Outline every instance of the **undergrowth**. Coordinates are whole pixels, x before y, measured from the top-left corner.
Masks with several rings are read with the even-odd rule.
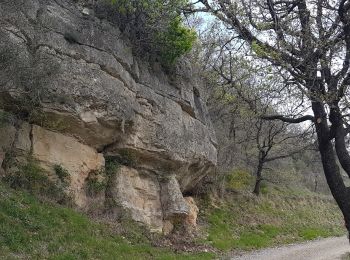
[[[23,165],[18,165],[18,170],[8,174],[3,179],[10,187],[16,189],[25,190],[30,193],[34,195],[52,200],[59,202],[68,201],[69,199],[64,192],[64,185],[60,185],[63,183],[55,183],[49,179],[47,172],[32,158],[28,157],[27,159],[27,163]],[[62,176],[57,176],[63,178]]]

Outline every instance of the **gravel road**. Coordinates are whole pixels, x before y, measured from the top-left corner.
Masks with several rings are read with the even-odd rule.
[[[252,253],[239,256],[235,256],[230,259],[241,260],[307,260],[337,260],[342,258],[340,257],[350,251],[350,247],[349,240],[345,237],[338,237],[336,238],[330,238],[313,241],[274,248],[267,249],[258,251]]]

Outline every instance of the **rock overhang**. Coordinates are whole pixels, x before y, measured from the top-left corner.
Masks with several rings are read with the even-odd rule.
[[[110,156],[118,156],[123,150],[131,151],[137,160],[137,166],[129,167],[129,172],[135,170],[143,176],[147,173],[156,186],[163,185],[165,177],[172,181],[165,183],[175,189],[165,189],[182,193],[193,189],[202,178],[214,170],[217,158],[215,134],[206,107],[205,100],[201,96],[201,84],[198,76],[191,69],[177,68],[182,71],[180,76],[172,76],[164,72],[158,64],[151,64],[134,56],[128,40],[121,34],[117,27],[106,21],[82,12],[82,8],[68,0],[47,1],[35,0],[31,1],[18,0],[0,3],[0,14],[4,21],[0,28],[1,39],[0,45],[16,55],[14,62],[20,61],[24,65],[19,74],[28,69],[32,73],[44,73],[40,84],[40,110],[30,116],[31,123],[72,138],[83,145],[87,145],[97,152]],[[12,78],[5,71],[2,76],[7,80],[6,84],[1,84],[1,108],[18,113],[17,107],[27,98],[26,93],[37,85],[19,81]],[[172,206],[186,208],[182,199],[175,200]],[[116,194],[123,200],[130,204],[129,197]],[[67,41],[67,34],[74,36],[75,41]],[[38,72],[29,69],[37,65]],[[162,201],[160,191],[157,200]],[[178,183],[178,188],[172,183]],[[167,214],[162,212],[163,217]]]

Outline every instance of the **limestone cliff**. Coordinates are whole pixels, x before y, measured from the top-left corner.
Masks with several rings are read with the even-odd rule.
[[[104,19],[98,18],[87,7],[70,0],[1,0],[0,8],[0,108],[17,116],[17,120],[9,120],[0,129],[1,141],[1,158],[5,161],[8,154],[14,155],[17,163],[22,162],[29,155],[39,162],[52,178],[56,178],[54,168],[58,165],[67,170],[70,176],[67,191],[71,194],[76,205],[85,209],[91,206],[85,183],[92,175],[104,168],[106,160],[116,159],[121,164],[113,178],[107,178],[107,197],[115,202],[114,207],[127,210],[135,220],[148,224],[153,229],[160,231],[172,218],[189,215],[190,207],[181,194],[192,190],[203,177],[212,171],[216,164],[217,156],[215,136],[201,92],[201,83],[188,65],[183,64],[171,73],[165,73],[158,64],[151,64],[133,56],[131,46],[115,25]],[[15,166],[3,163],[4,177]]]

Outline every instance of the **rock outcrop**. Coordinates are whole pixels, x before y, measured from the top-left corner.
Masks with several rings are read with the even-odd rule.
[[[87,7],[70,0],[3,0],[0,5],[0,108],[17,116],[21,123],[8,122],[0,130],[2,138],[0,161],[6,160],[5,153],[14,150],[18,158],[27,153],[38,161],[54,177],[53,166],[58,165],[67,170],[70,176],[69,190],[73,195],[74,202],[81,208],[89,207],[86,190],[86,182],[92,172],[103,170],[106,158],[114,158],[120,164],[114,177],[109,179],[107,195],[117,202],[116,206],[128,211],[135,220],[145,223],[155,230],[162,231],[165,222],[175,217],[186,217],[190,212],[190,208],[181,194],[193,190],[203,177],[210,173],[216,165],[217,156],[215,134],[201,93],[202,85],[189,65],[179,66],[171,75],[165,73],[159,65],[149,63],[133,56],[130,44],[117,27],[106,19],[96,17]]]

